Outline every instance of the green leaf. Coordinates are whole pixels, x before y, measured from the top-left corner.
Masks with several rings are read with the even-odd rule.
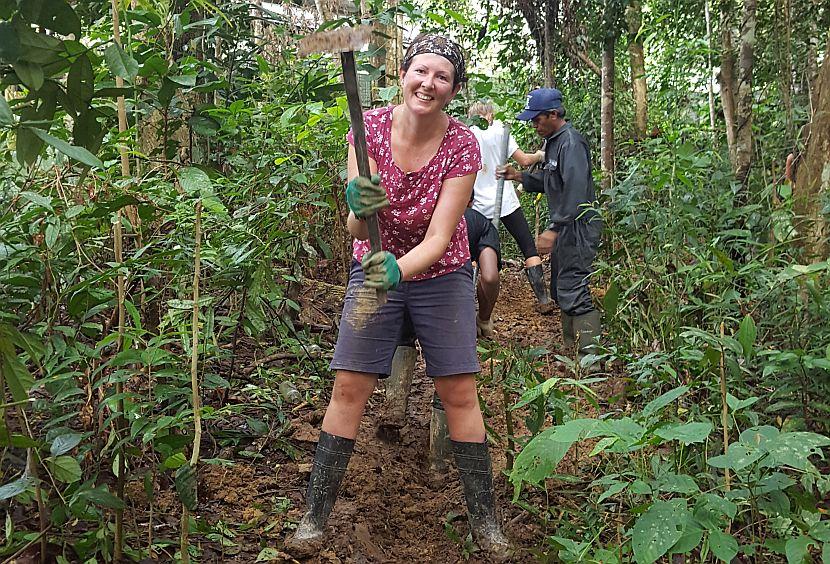
[[[759,398],[754,396],[743,400],[741,400],[731,394],[727,392],[726,400],[729,408],[734,412],[736,412],[740,410],[750,406],[757,402]]]
[[[398,86],[394,85],[378,89],[378,94],[380,98],[383,102],[389,102],[394,99],[400,90]]]
[[[606,499],[614,496],[625,490],[629,486],[629,482],[618,482],[613,484],[604,492],[598,498],[596,503],[598,504]]]
[[[49,0],[45,2],[34,22],[45,28],[52,30],[62,35],[68,35],[72,34],[79,39],[81,32],[81,23],[79,17],[65,0]]]
[[[691,476],[684,474],[678,474],[670,473],[660,477],[657,481],[656,485],[659,490],[665,492],[673,493],[692,494],[700,492],[700,488]]]
[[[823,542],[830,542],[830,520],[823,520],[815,523],[811,526],[809,532],[809,536],[816,540]]]
[[[14,124],[14,116],[4,96],[0,93],[0,126],[9,126]]]
[[[823,563],[827,563],[830,562],[830,543],[826,542],[822,545],[822,554],[821,558]]]
[[[51,135],[40,129],[34,128],[26,128],[31,129],[32,133],[43,141],[67,156],[75,160],[91,167],[104,168],[103,162],[85,148],[72,145],[65,141]]]
[[[766,453],[759,449],[752,448],[740,443],[734,443],[728,447],[727,454],[709,458],[708,463],[710,466],[723,469],[728,468],[735,471],[741,470],[760,460]]]
[[[514,486],[514,499],[517,499],[523,482],[537,484],[552,474],[573,443],[582,438],[597,425],[598,421],[594,419],[577,419],[544,431],[532,439],[522,450],[516,458],[513,470],[510,475],[510,479]]]
[[[267,562],[275,560],[283,561],[285,557],[282,552],[275,548],[271,547],[266,547],[261,550],[256,558],[255,562]]]
[[[185,507],[192,511],[196,509],[198,503],[197,494],[197,485],[196,472],[188,461],[178,469],[175,476],[175,488],[180,499]]]
[[[647,511],[639,517],[632,530],[632,548],[636,562],[643,564],[651,564],[655,562],[665,554],[680,540],[683,535],[688,517],[688,510],[683,499],[676,499],[668,501],[655,501]]]
[[[16,75],[24,85],[33,91],[38,91],[43,85],[45,80],[43,69],[40,64],[30,62],[23,60],[19,60],[12,65]]]
[[[108,67],[114,76],[127,80],[132,81],[138,73],[139,69],[139,65],[137,61],[122,49],[119,45],[112,43],[105,49],[104,56]]]
[[[741,345],[743,350],[744,357],[748,359],[751,358],[753,350],[753,345],[757,335],[757,330],[754,321],[750,315],[746,315],[740,325],[736,338]]]
[[[123,509],[125,506],[124,502],[110,492],[106,484],[101,484],[93,489],[87,490],[81,493],[80,496],[99,506],[116,509]]]
[[[665,440],[675,440],[685,445],[703,442],[707,439],[713,428],[710,422],[706,421],[704,422],[694,422],[685,424],[673,425],[657,429],[655,434]]]
[[[51,204],[51,198],[42,195],[31,191],[21,192],[21,196],[25,199],[45,209],[53,212],[54,210]]]
[[[709,545],[712,552],[719,560],[726,562],[731,562],[738,552],[738,544],[736,539],[730,534],[717,530],[711,530],[709,533]]]
[[[52,456],[58,456],[67,453],[80,443],[83,437],[80,433],[69,433],[58,436],[54,439],[50,448],[50,452]]]
[[[82,471],[77,460],[70,456],[61,456],[54,458],[49,458],[45,459],[46,466],[56,480],[66,483],[73,483],[80,480],[82,475]]]
[[[185,192],[192,196],[201,197],[208,197],[213,195],[212,183],[208,175],[201,169],[194,167],[185,167],[179,170],[179,180],[181,185]]]
[[[5,326],[0,323],[0,373],[2,373],[14,401],[21,402],[28,399],[28,393],[34,383],[34,379],[26,366],[20,359],[11,340],[16,336],[17,332],[16,328]]]
[[[0,61],[9,62],[16,62],[20,56],[22,51],[20,42],[16,31],[12,22],[0,22]]]
[[[92,65],[86,54],[78,57],[75,62],[71,65],[67,78],[67,94],[72,102],[75,109],[75,114],[80,114],[94,97],[94,73]]]
[[[193,75],[172,75],[167,77],[173,82],[178,85],[186,87],[191,87],[195,86],[197,77],[194,73]]]
[[[785,551],[788,564],[802,564],[808,556],[809,552],[809,546],[816,544],[814,540],[804,535],[799,535],[798,537],[787,540],[785,547]]]
[[[613,319],[616,314],[618,306],[620,293],[619,285],[617,283],[615,279],[609,287],[603,299],[603,307],[608,319]]]
[[[220,128],[219,122],[211,117],[197,115],[191,117],[188,122],[194,133],[208,137],[214,137]]]
[[[26,491],[27,488],[34,485],[34,481],[29,475],[25,474],[12,482],[11,482],[0,487],[0,501],[6,500]]]
[[[643,409],[642,413],[644,418],[648,418],[671,403],[690,390],[688,386],[680,386],[670,391],[665,393],[648,403]]]

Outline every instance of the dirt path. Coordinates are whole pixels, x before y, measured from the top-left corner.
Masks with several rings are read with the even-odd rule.
[[[433,388],[419,357],[409,403],[407,422],[396,442],[384,442],[376,436],[386,395],[381,385],[370,399],[338,501],[330,517],[328,547],[312,562],[333,563],[426,562],[450,563],[482,560],[466,552],[462,540],[468,532],[460,483],[453,467],[446,476],[433,481],[428,470],[429,426]],[[305,487],[326,402],[321,396],[315,404],[293,409],[286,441],[274,441],[270,435],[245,448],[262,456],[249,461],[235,452],[206,454],[234,460],[234,466],[203,465],[200,470],[200,515],[213,531],[201,535],[201,562],[254,562],[263,547],[271,550],[272,561],[291,561],[288,555],[280,552],[284,538],[303,513]],[[544,345],[550,338],[559,339],[559,313],[543,317],[534,310],[532,293],[521,271],[509,268],[503,272],[501,296],[495,311],[496,338],[501,344]],[[512,492],[503,473],[505,459],[500,448],[491,448],[499,500],[506,532],[518,550],[513,562],[536,561],[527,550],[542,545],[544,536],[531,516],[509,502]],[[302,307],[319,324],[334,324],[342,300],[330,286],[327,290],[306,290]],[[171,487],[162,487],[155,501],[155,536],[176,538],[178,503]],[[130,489],[135,505],[135,529],[146,529],[146,511],[140,510],[143,485],[133,482]],[[482,394],[492,414],[502,414],[502,393],[483,388]],[[486,422],[502,434],[505,426],[502,416],[493,415]],[[286,454],[294,447],[294,460]],[[324,387],[328,394],[331,385],[328,381]],[[484,365],[485,377],[490,366]]]

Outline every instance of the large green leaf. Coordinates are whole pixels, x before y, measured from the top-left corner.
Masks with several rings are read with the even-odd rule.
[[[74,108],[76,115],[83,111],[94,95],[94,74],[91,62],[85,54],[77,58],[75,62],[71,65],[67,78],[66,89],[67,94]]]
[[[652,564],[669,551],[682,537],[688,520],[690,516],[684,499],[675,499],[668,501],[655,501],[647,511],[639,517],[632,530],[632,548],[636,562],[643,564]]]
[[[803,564],[809,555],[809,546],[817,543],[809,537],[800,534],[798,537],[787,540],[785,547],[786,556],[788,564]]]
[[[44,74],[43,69],[40,64],[35,63],[23,60],[20,60],[12,65],[15,73],[24,85],[31,90],[36,91],[42,87],[44,82]]]
[[[45,459],[46,465],[53,477],[57,480],[64,483],[73,483],[80,480],[82,475],[82,470],[77,460],[70,456],[58,456],[58,457]]]
[[[736,539],[731,535],[717,529],[709,531],[709,545],[712,552],[718,559],[724,562],[731,562],[738,553],[738,544]]]
[[[751,358],[753,350],[753,345],[757,335],[757,330],[754,321],[750,315],[746,315],[740,325],[736,338],[741,345],[743,351],[743,355],[747,358]]]
[[[79,433],[70,432],[70,433],[62,434],[55,438],[52,443],[50,449],[51,456],[58,456],[67,453],[80,443],[83,436]]]
[[[690,390],[688,386],[680,386],[663,394],[650,402],[644,407],[642,412],[644,417],[647,418],[656,413]]]
[[[113,75],[131,81],[134,79],[139,70],[139,65],[137,61],[116,44],[112,43],[105,49],[104,56],[108,67]]]
[[[0,61],[9,63],[17,61],[20,56],[22,51],[20,41],[15,28],[11,22],[0,22]]]
[[[32,128],[32,132],[36,136],[62,153],[71,158],[89,166],[93,167],[104,168],[103,162],[85,148],[72,145],[65,141],[51,135],[42,130],[36,128]]]
[[[0,93],[0,126],[6,126],[13,125],[14,121],[14,116],[4,96]]]
[[[585,437],[586,433],[597,425],[598,421],[594,419],[577,419],[544,431],[532,439],[522,450],[516,458],[510,479],[514,486],[514,499],[518,497],[523,482],[538,484],[553,473],[573,443]]]
[[[6,325],[0,325],[0,371],[3,375],[7,386],[11,394],[14,401],[19,402],[27,400],[29,391],[34,383],[34,379],[25,364],[20,360],[12,343],[12,332],[16,332],[16,329]]]
[[[177,470],[175,477],[175,488],[183,505],[191,511],[196,509],[198,503],[197,492],[197,479],[195,471],[188,461]]]
[[[195,167],[185,167],[179,170],[179,180],[181,185],[185,192],[192,196],[207,198],[213,195],[212,183],[207,173],[200,169]]]
[[[87,499],[94,504],[105,507],[115,509],[121,509],[125,507],[124,502],[110,492],[108,488],[105,484],[101,484],[94,488],[81,492],[79,496]]]
[[[54,31],[62,35],[73,35],[79,39],[81,32],[81,23],[79,17],[65,0],[26,0],[25,4],[31,5],[42,1],[42,5],[37,16],[33,21],[43,27]]]
[[[707,439],[713,428],[712,424],[707,421],[702,422],[695,422],[684,424],[672,425],[658,429],[655,434],[665,440],[675,440],[685,445],[703,442]]]
[[[25,474],[12,482],[11,482],[0,487],[0,501],[6,500],[26,491],[27,488],[34,485],[34,481],[29,475]]]
[[[723,469],[728,468],[735,471],[741,470],[760,460],[766,453],[760,449],[752,448],[740,443],[735,443],[729,446],[726,454],[709,458],[708,463],[710,466]]]

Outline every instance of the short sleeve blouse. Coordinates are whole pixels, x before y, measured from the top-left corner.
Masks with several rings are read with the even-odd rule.
[[[393,105],[366,111],[364,115],[368,154],[376,162],[382,185],[386,190],[391,205],[378,213],[383,248],[399,258],[423,241],[443,185],[444,180],[476,173],[482,167],[478,142],[470,130],[457,119],[450,117],[447,131],[437,152],[427,164],[416,172],[404,173],[393,160],[391,152],[391,132]],[[470,260],[466,223],[462,217],[443,256],[425,272],[413,276],[412,281],[433,278],[454,271]],[[370,248],[369,241],[353,240],[353,257],[360,262]],[[353,144],[353,138],[351,130],[346,138]]]

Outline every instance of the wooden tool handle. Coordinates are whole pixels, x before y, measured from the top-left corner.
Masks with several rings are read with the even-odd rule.
[[[341,52],[341,59],[345,89],[348,103],[355,151],[359,176],[371,177],[371,173],[367,149],[362,107],[360,102],[354,56],[352,51]],[[368,230],[370,245],[372,252],[382,251],[382,245],[377,215],[373,214],[365,218]],[[377,296],[378,305],[384,304],[387,298],[385,290],[377,289]]]

